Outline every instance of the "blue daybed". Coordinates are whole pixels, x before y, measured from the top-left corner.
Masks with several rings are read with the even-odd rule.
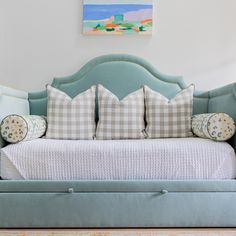
[[[133,227],[137,228],[156,227],[236,227],[236,180],[203,180],[183,181],[179,180],[125,181],[33,181],[23,180],[19,181],[9,180],[0,180],[0,228],[104,228]],[[170,98],[174,96],[177,92],[186,87],[181,77],[168,76],[160,73],[151,65],[140,58],[128,55],[106,55],[94,59],[89,62],[78,72],[71,76],[54,79],[52,85],[64,91],[72,97],[85,90],[94,84],[102,84],[121,98],[140,87],[144,84]],[[46,115],[47,97],[46,91],[29,93],[0,86],[0,120],[7,115],[12,113],[25,114]],[[208,92],[196,92],[194,100],[194,114],[217,112],[226,112],[236,120],[236,83]],[[229,142],[236,151],[236,135]],[[1,139],[1,148],[5,145]]]

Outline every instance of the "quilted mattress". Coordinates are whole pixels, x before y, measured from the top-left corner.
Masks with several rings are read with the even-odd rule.
[[[234,150],[228,143],[222,142],[215,142],[210,140],[195,138],[177,138],[167,139],[145,140],[83,140],[78,141],[66,140],[38,139],[7,146],[1,150],[1,170],[0,174],[3,179],[12,179],[17,180],[21,179],[34,180],[155,180],[162,179],[173,180],[208,179],[234,179],[236,176],[236,158]]]

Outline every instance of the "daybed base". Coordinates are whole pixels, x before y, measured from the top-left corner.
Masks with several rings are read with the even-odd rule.
[[[102,228],[133,227],[138,228],[161,227],[236,227],[236,180],[218,181],[117,181],[108,182],[104,181],[12,181],[2,180],[0,184],[0,228]],[[95,84],[102,84],[121,98],[134,91],[144,84],[170,98],[186,86],[181,77],[176,77],[164,75],[158,71],[151,65],[140,58],[128,55],[108,55],[93,59],[78,72],[71,76],[54,79],[53,86],[65,92],[73,97]],[[5,116],[12,113],[23,114],[46,115],[47,107],[47,95],[46,91],[35,93],[27,93],[3,87],[0,87],[0,121]],[[236,120],[236,83],[208,92],[196,92],[194,98],[194,114],[216,112],[226,112]],[[236,135],[229,142],[236,151]],[[0,147],[5,145],[0,139]]]
[[[54,181],[0,181],[0,228],[114,228],[125,227],[130,228],[169,227],[236,227],[236,185],[236,181],[232,180],[230,181],[133,181],[112,181],[108,182],[104,181],[64,181],[60,182]]]

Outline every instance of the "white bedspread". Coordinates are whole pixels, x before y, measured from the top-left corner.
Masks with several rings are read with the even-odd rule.
[[[40,139],[7,146],[1,150],[1,176],[5,179],[55,180],[143,180],[166,179],[232,179],[236,177],[236,158],[234,150],[229,144],[225,143],[216,142],[199,138],[175,138],[171,139],[145,140],[122,140],[100,141],[96,140],[92,141],[76,141],[60,140]]]

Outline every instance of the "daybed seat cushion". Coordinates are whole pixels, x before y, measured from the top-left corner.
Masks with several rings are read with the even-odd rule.
[[[209,140],[198,138],[181,138],[146,140],[66,140],[38,139],[7,146],[1,150],[1,175],[3,179],[53,180],[142,180],[173,179],[177,180],[181,179],[185,180],[194,179],[232,179],[236,177],[236,158],[234,150],[228,143],[224,142],[220,143]]]

